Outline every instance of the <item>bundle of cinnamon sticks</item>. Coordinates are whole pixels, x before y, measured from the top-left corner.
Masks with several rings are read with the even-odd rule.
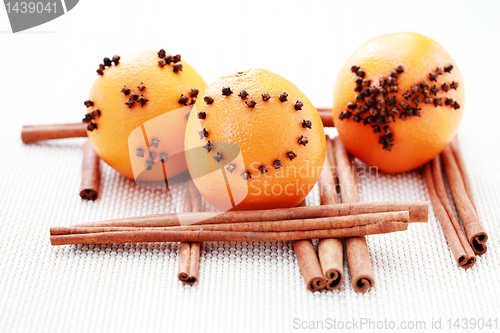
[[[488,236],[479,218],[473,197],[469,176],[465,165],[457,137],[456,136],[447,148],[424,168],[425,178],[430,198],[436,215],[441,225],[453,255],[459,267],[466,269],[472,267],[476,261],[476,255],[484,254],[487,250],[487,244]],[[446,190],[443,174],[444,170],[447,177],[449,186],[458,214],[456,216]],[[463,227],[459,224],[458,217],[460,217]],[[445,166],[442,170],[441,161]]]

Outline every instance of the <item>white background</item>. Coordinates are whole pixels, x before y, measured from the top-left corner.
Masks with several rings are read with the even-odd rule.
[[[246,1],[111,1],[83,0],[71,11],[55,21],[12,35],[5,10],[0,8],[0,109],[2,122],[0,137],[0,332],[103,331],[107,332],[231,330],[250,331],[293,331],[293,318],[316,321],[325,319],[420,320],[442,319],[445,328],[448,318],[493,318],[500,313],[499,277],[500,195],[499,103],[500,1],[306,1]],[[20,140],[20,129],[25,124],[78,122],[85,113],[83,103],[96,76],[95,70],[104,56],[122,55],[149,49],[180,53],[209,83],[226,73],[258,67],[274,71],[293,81],[318,106],[330,106],[337,73],[350,54],[363,43],[380,34],[404,31],[418,32],[437,40],[456,61],[464,77],[466,92],[465,112],[459,133],[470,171],[479,212],[490,237],[488,253],[469,271],[457,268],[432,210],[428,225],[412,225],[406,233],[369,237],[370,253],[376,276],[376,287],[366,294],[354,293],[347,277],[340,291],[310,294],[305,288],[290,243],[205,244],[202,254],[200,283],[193,287],[184,287],[176,280],[178,246],[169,244],[98,247],[50,247],[48,226],[180,210],[183,188],[173,188],[174,202],[163,192],[140,189],[103,164],[102,198],[94,203],[82,202],[78,196],[82,138],[23,146]],[[418,171],[363,180],[362,200],[428,200],[422,174]],[[317,192],[310,194],[309,204],[317,203]]]

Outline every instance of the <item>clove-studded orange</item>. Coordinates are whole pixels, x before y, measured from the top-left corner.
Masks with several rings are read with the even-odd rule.
[[[247,71],[224,76],[207,87],[203,95],[199,97],[194,106],[187,125],[185,145],[187,165],[196,186],[207,201],[219,209],[261,209],[294,207],[304,199],[316,182],[323,164],[325,153],[325,136],[321,120],[315,108],[303,93],[292,83],[279,75],[263,69],[252,69]]]
[[[404,172],[420,166],[431,160],[447,146],[454,136],[461,120],[464,104],[464,92],[462,76],[456,64],[440,44],[431,39],[416,33],[397,33],[377,37],[369,41],[358,49],[348,60],[340,71],[334,91],[333,117],[340,136],[347,149],[355,156],[370,165],[378,167],[382,171],[393,173]]]
[[[97,70],[98,76],[89,94],[89,100],[85,102],[87,113],[83,121],[88,124],[88,135],[99,157],[117,171],[126,177],[149,181],[162,179],[166,176],[173,177],[187,170],[183,153],[185,130],[188,116],[194,103],[206,86],[206,84],[200,75],[178,55],[171,55],[161,50],[140,52],[124,59],[116,56],[111,59],[106,58]]]

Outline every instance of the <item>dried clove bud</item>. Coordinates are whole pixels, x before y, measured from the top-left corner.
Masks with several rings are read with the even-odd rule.
[[[289,158],[290,162],[291,161],[298,156],[292,151],[291,151],[286,153],[286,157]]]
[[[442,98],[437,98],[433,100],[435,101],[434,102],[435,106],[443,106],[443,102]]]
[[[404,66],[402,64],[398,64],[396,67],[397,74],[398,73],[403,73],[404,71]]]
[[[418,96],[414,98],[413,101],[414,102],[416,106],[419,106],[417,105],[423,101],[421,100],[420,97],[419,98]]]
[[[152,139],[151,141],[151,145],[149,146],[156,148],[158,148],[158,143],[159,145],[160,140],[156,139]]]
[[[223,155],[218,152],[217,153],[214,157],[213,155],[213,159],[217,161],[219,164],[222,159],[223,159]]]
[[[364,97],[360,94],[359,94],[355,96],[355,101],[358,103],[362,103],[364,101]]]
[[[227,170],[231,173],[233,173],[234,169],[235,171],[236,165],[231,163],[226,169]]]
[[[285,92],[281,92],[279,98],[280,101],[283,102],[287,101],[288,94]]]
[[[400,106],[405,110],[409,108],[409,104],[406,102],[404,101],[400,103]]]
[[[392,97],[389,97],[388,101],[388,105],[392,105],[396,104],[396,97],[394,96],[390,96]]]
[[[95,110],[92,110],[91,115],[92,118],[94,119],[100,116],[101,116],[101,111],[97,109],[93,109]]]
[[[244,180],[248,180],[248,179],[252,178],[252,177],[248,171],[244,171],[241,175],[242,176]]]
[[[140,90],[138,91],[143,91],[147,88],[146,87],[141,81],[141,83],[137,88]]]
[[[302,125],[303,128],[307,128],[311,129],[312,127],[312,122],[309,120],[305,120],[304,118]]]
[[[165,153],[160,153],[159,160],[164,163],[165,163],[169,160],[168,159],[169,154]]]
[[[177,72],[182,71],[183,67],[182,63],[176,63],[173,67],[173,72],[175,73],[179,73]]]
[[[90,123],[89,125],[88,123],[87,130],[91,132],[96,129],[97,129],[97,124],[93,123]]]
[[[86,107],[90,107],[94,105],[94,102],[90,100],[86,100],[84,103],[84,104]]]
[[[453,105],[454,110],[455,109],[459,109],[460,107],[459,103],[455,101]]]
[[[430,97],[426,97],[425,99],[425,103],[428,104],[433,104],[433,98]]]
[[[91,122],[93,118],[92,118],[91,114],[87,113],[83,119],[82,120],[83,123],[87,123],[87,124]]]
[[[436,86],[434,84],[433,88],[430,89],[433,94],[436,95],[439,91],[440,89]]]
[[[175,55],[173,58],[173,62],[177,63],[177,62],[181,61],[181,55],[179,54]]]
[[[387,78],[384,76],[383,76],[379,78],[379,84],[381,87],[385,87],[387,84]]]
[[[180,104],[187,105],[187,103],[189,99],[188,97],[182,94],[181,95],[181,96],[178,102]]]
[[[453,81],[450,85],[451,89],[457,90],[456,89],[458,88],[459,84],[458,82]]]
[[[118,55],[114,55],[116,56],[113,56],[112,61],[115,65],[116,67],[119,63],[119,60],[122,58]]]
[[[396,85],[397,83],[397,79],[395,77],[391,76],[390,78],[389,76],[388,82],[387,80],[389,86]]]
[[[383,116],[387,116],[388,114],[387,109],[383,108],[379,110],[380,115]]]
[[[435,81],[437,80],[437,76],[439,76],[435,73],[430,73],[429,76],[429,80],[431,81]]]
[[[395,108],[394,106],[391,110],[392,115],[395,115],[399,113],[400,111],[400,109],[399,108],[395,106]]]
[[[356,108],[356,104],[354,102],[350,102],[347,104],[347,108],[353,110]]]
[[[109,59],[111,58],[105,57],[103,60],[105,66],[110,67],[112,64],[111,60]]]
[[[145,166],[146,170],[151,170],[152,168],[152,164],[153,166],[154,162],[150,160],[147,160]]]
[[[142,107],[150,100],[146,99],[142,94],[138,99],[138,104],[139,102],[141,104],[141,108]]]
[[[443,67],[439,66],[440,67],[437,67],[435,72],[437,75],[441,75],[445,72],[444,71]]]
[[[369,87],[371,83],[371,80],[365,79],[363,79],[362,82],[362,86],[367,87]]]
[[[362,79],[364,78],[358,77],[355,78],[355,83],[357,86],[361,86],[364,80]]]
[[[121,90],[121,92],[125,95],[129,95],[130,93],[130,89],[126,88],[126,86],[124,86]]]
[[[419,86],[418,85],[414,85],[416,86],[411,87],[412,94],[416,94],[420,92]]]
[[[388,123],[393,122],[395,121],[393,116],[392,115],[388,115],[390,116],[387,116],[387,121]]]
[[[249,108],[254,108],[256,104],[256,102],[252,99],[251,98],[247,101],[246,102],[247,106],[251,107]]]
[[[386,123],[386,121],[384,117],[376,117],[377,122],[381,125],[382,125]]]
[[[161,58],[165,58],[166,54],[165,50],[163,49],[161,49],[158,53],[158,57]]]
[[[200,139],[202,139],[206,137],[208,137],[209,133],[208,132],[204,127],[202,130],[198,131],[199,135],[200,135]]]
[[[240,98],[243,100],[247,98],[248,94],[246,91],[247,90],[241,90],[239,94]]]
[[[403,96],[407,101],[411,96],[411,95],[408,91],[404,93],[403,92]]]
[[[98,69],[95,71],[99,74],[98,75],[102,76],[104,74],[103,70],[99,68],[100,69]]]
[[[271,97],[269,93],[267,92],[266,92],[261,95],[263,100],[264,101],[268,101]]]
[[[362,88],[361,86],[355,86],[354,91],[357,92],[361,92]]]
[[[375,134],[380,132],[381,131],[379,126],[377,125],[373,125],[372,128],[374,134],[375,132]]]
[[[361,68],[358,66],[355,65],[351,66],[351,72],[356,73],[357,73],[357,71]]]
[[[362,69],[358,69],[356,72],[356,75],[362,78],[363,78],[365,77],[365,73]]]
[[[158,63],[159,67],[164,67],[166,65],[166,61],[164,59],[160,59],[159,61],[158,59]]]
[[[369,89],[362,89],[361,93],[359,94],[363,97],[367,97],[371,94],[370,93]]]
[[[421,89],[425,89],[429,88],[429,83],[428,85],[427,81],[423,81],[420,83],[420,87]]]
[[[204,119],[202,120],[206,119],[206,112],[201,111],[199,112],[198,113],[198,118],[200,119]]]
[[[367,103],[368,105],[374,107],[372,106],[376,106],[377,102],[376,101],[373,97],[369,97],[367,100]]]
[[[303,104],[303,102],[301,101],[296,101],[295,105],[294,106],[295,110],[300,111],[298,110],[302,110]]]
[[[222,95],[227,96],[231,95],[233,93],[229,87],[223,87],[222,90]]]
[[[392,70],[390,73],[390,77],[395,78],[397,78],[398,74],[396,71]]]
[[[171,55],[169,55],[165,57],[165,63],[168,64],[172,64],[170,63],[174,62],[174,57]]]
[[[144,157],[144,149],[139,148],[138,150],[137,148],[136,155],[138,157]]]
[[[205,102],[209,105],[213,103],[214,102],[213,98],[209,96],[205,96],[204,99]]]
[[[374,87],[372,88],[370,88],[370,94],[371,96],[375,96],[378,95],[379,91],[380,90]]]
[[[125,104],[130,108],[133,108],[131,107],[135,104],[135,100],[134,102],[130,97]]]
[[[301,136],[298,140],[298,143],[302,145],[306,146],[308,142],[309,142],[307,137],[304,137],[302,134]]]
[[[444,68],[444,72],[446,72],[450,73],[453,68],[453,65],[451,63],[447,63],[449,64],[446,64]]]
[[[261,174],[264,174],[268,172],[265,166],[261,166],[258,168]]]
[[[391,85],[389,88],[389,92],[398,92],[398,86],[396,85]]]
[[[369,109],[368,105],[364,104],[362,105],[361,105],[359,109],[360,113],[363,113],[368,111]]]
[[[450,106],[452,106],[454,104],[454,100],[449,98],[446,98],[445,105]]]
[[[341,120],[348,119],[351,117],[352,113],[348,111],[342,111],[339,115],[339,119]]]
[[[196,98],[198,95],[199,94],[199,90],[195,88],[196,89],[191,89],[190,96],[192,98]]]
[[[202,147],[207,150],[207,153],[213,150],[214,146],[213,143],[212,143],[209,141],[207,141],[207,144]]]
[[[387,90],[385,89],[380,89],[380,91],[379,91],[382,96],[386,96],[387,94]]]
[[[378,114],[378,110],[375,108],[371,108],[370,107],[369,112],[372,116],[376,116]]]
[[[153,162],[156,158],[157,154],[156,152],[149,152],[149,157]]]
[[[450,85],[446,83],[444,83],[441,87],[442,90],[446,92],[448,92],[450,89]]]
[[[273,163],[274,168],[277,169],[281,168],[282,166],[282,164],[280,160],[274,160]]]

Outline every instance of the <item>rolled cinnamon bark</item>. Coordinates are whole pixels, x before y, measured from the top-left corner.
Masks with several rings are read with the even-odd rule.
[[[87,125],[82,123],[73,123],[69,124],[63,124],[41,125],[33,125],[23,126],[21,134],[21,138],[24,143],[36,142],[37,141],[55,139],[59,139],[77,137],[87,137]]]
[[[333,117],[331,108],[317,108],[318,113],[322,121],[324,127],[334,127]]]
[[[88,141],[84,144],[83,151],[82,173],[81,180],[80,193],[80,197],[85,200],[96,200],[98,197],[100,181],[100,159],[93,147],[91,142]]]
[[[181,242],[179,248],[179,261],[178,276],[179,280],[186,284],[191,284],[195,282],[189,281],[190,276],[191,248],[191,243],[187,242]],[[189,182],[186,186],[183,205],[183,212],[192,212],[192,205],[189,184]]]
[[[441,155],[442,155],[446,172],[452,195],[470,244],[477,255],[483,254],[487,251],[486,242],[488,238],[487,234],[481,223],[474,207],[467,193],[461,173],[453,155],[451,148],[447,146]]]
[[[323,239],[318,242],[318,254],[320,262],[326,281],[326,288],[330,290],[339,289],[343,281],[343,239],[339,238]],[[326,155],[323,169],[319,179],[320,201],[321,205],[339,204],[339,200],[336,187],[337,183],[336,178],[336,165],[334,155],[334,146],[327,136],[326,147]]]
[[[464,185],[468,196],[477,213],[477,209],[472,193],[472,187],[467,169],[463,157],[458,139],[458,135],[455,136],[450,145],[454,156],[461,173]]]
[[[322,273],[319,261],[313,246],[312,242],[309,238],[308,240],[300,240],[292,241],[293,246],[302,276],[309,291],[313,292],[318,291],[324,288],[326,284],[326,281]],[[296,207],[306,207],[306,201],[305,199]]]
[[[351,277],[351,282],[355,291],[360,292],[365,292],[375,284],[373,271],[370,259],[366,240],[364,236],[345,238],[346,251],[349,270]],[[337,174],[340,186],[342,203],[358,202],[359,200],[356,177],[355,177],[351,158],[338,136],[334,140],[335,156],[338,170]]]
[[[448,204],[452,207],[446,194],[446,199],[443,200],[436,189],[436,184],[440,184],[442,181],[442,175],[440,175],[432,168],[431,164],[440,163],[439,159],[432,161],[425,165],[424,171],[426,183],[431,202],[438,220],[442,227],[444,233],[453,255],[459,267],[466,269],[472,267],[476,260],[474,253],[461,228],[456,220],[457,226],[455,226],[455,222],[452,222],[452,218],[456,218],[454,212],[452,211],[454,217],[450,217],[450,212],[443,206]],[[467,253],[466,248],[471,252]],[[443,190],[444,188],[444,181],[443,184]]]
[[[190,255],[190,265],[189,278],[187,282],[193,284],[197,282],[199,275],[199,268],[200,254],[201,244],[197,242],[193,242],[189,244],[191,248]],[[201,195],[193,182],[189,182],[189,193],[191,198],[192,208],[192,212],[202,212],[202,202]]]
[[[409,223],[382,221],[375,224],[372,224],[350,228],[305,231],[285,232],[236,232],[214,231],[179,231],[157,230],[147,230],[97,233],[58,235],[50,235],[51,245],[80,244],[103,244],[137,242],[188,242],[219,241],[252,242],[269,241],[300,240],[316,238],[327,238],[354,237],[375,234],[388,233],[406,230]]]
[[[129,231],[152,230],[179,231],[214,231],[237,232],[283,232],[302,231],[351,228],[373,224],[376,224],[382,221],[408,223],[409,219],[409,214],[406,210],[399,212],[394,212],[363,214],[337,217],[318,218],[294,220],[290,220],[258,222],[229,223],[202,225],[198,225],[170,227],[53,227],[50,229],[51,235],[95,233]]]
[[[182,225],[201,225],[212,224],[275,221],[281,220],[304,219],[353,215],[384,212],[405,211],[409,212],[410,222],[427,222],[428,216],[428,203],[425,201],[388,201],[384,202],[358,202],[343,204],[300,207],[284,209],[279,209],[244,211],[210,212],[167,214],[159,214],[147,216],[126,218],[104,221],[93,222],[74,225],[76,227],[88,227],[92,226],[99,227],[161,227],[180,226],[179,218],[182,218]]]

